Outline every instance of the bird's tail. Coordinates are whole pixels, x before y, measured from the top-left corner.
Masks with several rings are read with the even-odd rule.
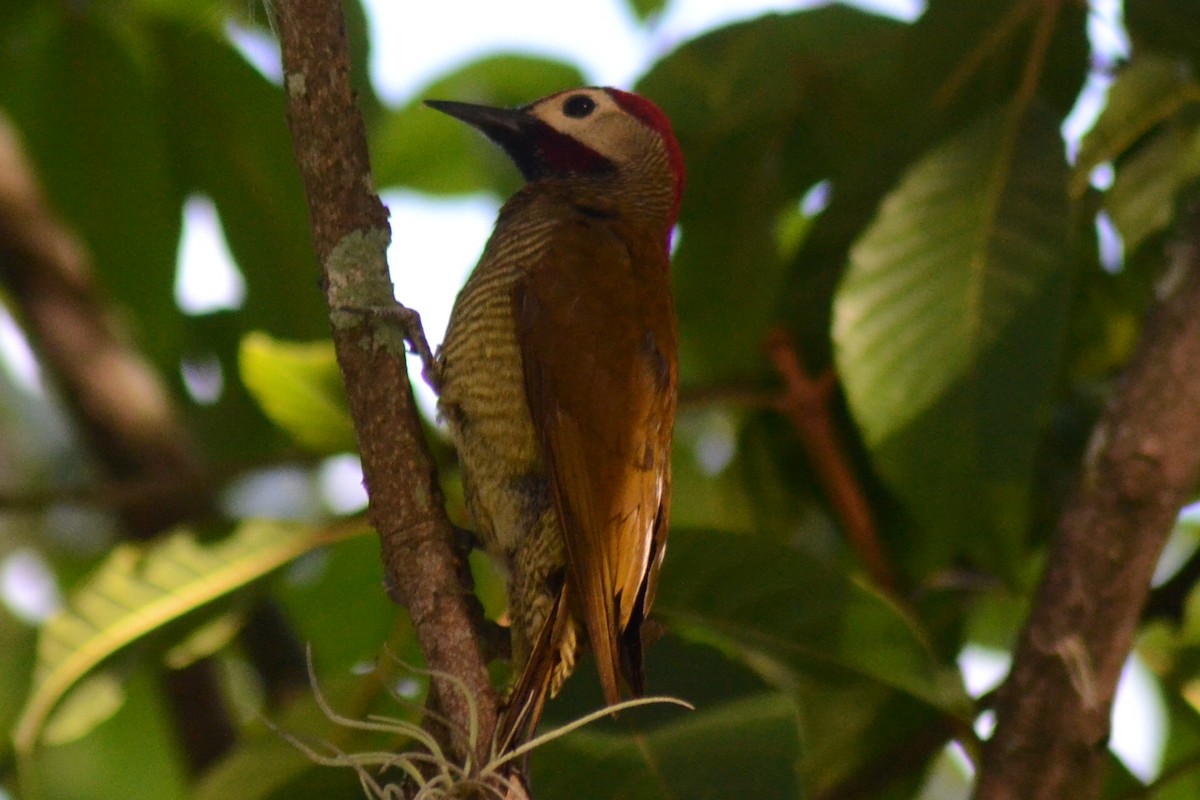
[[[539,723],[546,700],[557,691],[565,677],[562,667],[561,644],[571,624],[565,587],[559,594],[540,630],[518,680],[511,693],[497,730],[498,754],[510,752],[531,739]]]

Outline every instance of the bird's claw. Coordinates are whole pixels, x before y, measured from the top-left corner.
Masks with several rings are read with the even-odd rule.
[[[385,319],[399,327],[403,334],[407,351],[416,355],[421,359],[423,380],[439,395],[441,386],[439,365],[425,335],[419,312],[400,303],[389,305],[351,308],[343,307],[337,310],[367,315]]]

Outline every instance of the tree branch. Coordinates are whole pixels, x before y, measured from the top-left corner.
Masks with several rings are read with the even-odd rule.
[[[1077,489],[1067,503],[1031,613],[1017,647],[1011,674],[997,696],[997,730],[986,747],[975,797],[979,800],[1036,800],[1067,797],[1085,800],[1099,795],[1109,733],[1111,704],[1121,669],[1128,654],[1157,560],[1180,510],[1200,479],[1200,256],[1200,206],[1186,218],[1185,241],[1174,256],[1135,353],[1093,435]]]
[[[817,379],[810,378],[790,337],[780,329],[768,336],[767,351],[785,384],[784,393],[777,403],[777,410],[792,423],[854,550],[876,586],[894,597],[899,597],[899,585],[890,567],[867,500],[839,442],[829,406],[833,388],[833,376],[831,372]]]
[[[386,210],[373,190],[364,128],[349,82],[350,61],[340,5],[336,0],[279,3],[277,8],[288,113],[295,157],[305,186],[314,241],[331,315],[333,337],[353,416],[370,502],[370,518],[380,537],[388,585],[409,612],[428,665],[435,673],[432,692],[434,705],[458,733],[439,731],[449,752],[459,759],[484,757],[490,747],[498,708],[476,632],[481,618],[477,600],[464,582],[464,555],[455,549],[451,525],[445,513],[435,466],[424,441],[406,369],[404,337],[386,314],[364,313],[368,309],[397,308],[385,258],[390,235]],[[478,738],[468,744],[461,735],[472,728],[472,705],[478,714]],[[461,682],[470,697],[465,697],[450,676]]]
[[[119,512],[128,536],[147,539],[170,524],[210,512],[214,503],[197,452],[170,396],[154,368],[129,345],[130,338],[107,309],[94,280],[91,265],[83,246],[50,210],[10,125],[0,118],[0,277],[9,289],[25,330],[58,383],[62,396],[108,478],[120,482],[135,482],[156,489],[135,498]]]

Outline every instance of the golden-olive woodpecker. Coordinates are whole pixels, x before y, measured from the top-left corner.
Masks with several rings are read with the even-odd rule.
[[[524,737],[533,732],[547,694],[554,695],[572,671],[582,633],[593,651],[607,703],[619,701],[622,681],[636,695],[643,691],[641,626],[651,606],[666,543],[670,489],[670,451],[677,387],[677,328],[669,278],[669,244],[684,185],[683,157],[666,115],[644,97],[611,88],[587,88],[557,93],[516,110],[432,100],[429,105],[476,127],[506,151],[526,178],[526,185],[504,204],[482,257],[457,299],[439,356],[440,408],[459,453],[468,510],[485,547],[507,570],[514,665],[521,673],[506,713],[508,736]]]

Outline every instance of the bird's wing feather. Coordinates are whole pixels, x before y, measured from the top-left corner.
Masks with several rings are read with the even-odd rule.
[[[566,222],[547,248],[545,258],[520,281],[513,297],[528,403],[566,541],[569,580],[595,655],[607,701],[619,700],[619,671],[640,691],[640,661],[631,667],[626,637],[636,635],[644,612],[640,605],[651,596],[666,532],[662,510],[669,491],[669,447],[675,400],[675,333],[664,254],[649,246],[640,249],[603,224],[582,217]]]

